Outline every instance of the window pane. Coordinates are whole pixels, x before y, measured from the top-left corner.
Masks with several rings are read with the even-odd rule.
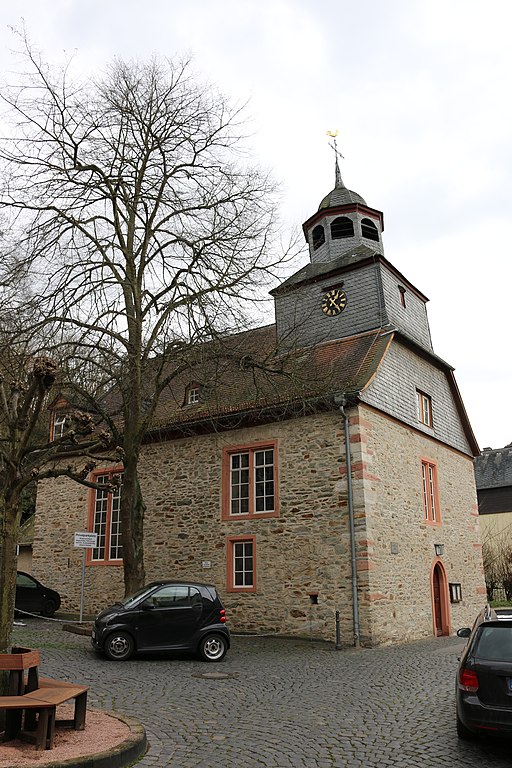
[[[272,448],[268,450],[255,452],[255,512],[266,512],[273,511],[275,507],[274,500],[274,467],[273,463],[274,459],[274,452]]]
[[[254,582],[253,561],[253,545],[252,541],[245,541],[233,543],[233,565],[234,569],[233,576],[233,582],[235,586],[244,587],[253,586]]]
[[[235,515],[240,514],[248,514],[249,510],[249,453],[243,454],[233,454],[231,457],[231,514]]]
[[[120,508],[121,492],[121,487],[119,486],[113,491],[111,501],[112,507],[111,511],[110,532],[110,560],[122,559],[121,526]]]

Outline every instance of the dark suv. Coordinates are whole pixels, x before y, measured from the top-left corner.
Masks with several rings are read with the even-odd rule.
[[[512,616],[486,607],[478,616],[472,629],[464,628],[457,631],[457,636],[469,638],[461,657],[457,673],[456,692],[457,731],[460,738],[467,740],[473,738],[477,734],[494,734],[512,735]]]
[[[104,652],[110,660],[126,660],[136,651],[191,651],[198,654],[204,661],[215,662],[222,660],[230,645],[230,637],[226,622],[226,612],[213,585],[167,581],[160,581],[151,583],[125,599],[104,610],[97,616],[92,632],[92,643],[94,648]]]

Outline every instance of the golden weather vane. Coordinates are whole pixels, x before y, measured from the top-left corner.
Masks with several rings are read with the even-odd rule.
[[[333,143],[329,142],[329,146],[334,150],[335,156],[335,169],[336,187],[342,186],[341,174],[340,172],[338,158],[344,159],[344,157],[338,149],[337,144],[338,128],[334,131],[327,130],[326,134],[333,139]]]

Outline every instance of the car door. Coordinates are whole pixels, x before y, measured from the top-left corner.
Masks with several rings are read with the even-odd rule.
[[[146,649],[195,648],[195,635],[199,626],[202,612],[202,600],[198,589],[187,585],[164,585],[151,594],[140,606],[137,623],[136,642],[139,649]]]
[[[17,609],[29,612],[39,612],[41,605],[41,596],[38,582],[29,575],[22,572],[18,572],[16,578],[16,584],[15,605]]]

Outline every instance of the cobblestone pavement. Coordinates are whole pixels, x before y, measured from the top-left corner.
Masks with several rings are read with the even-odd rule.
[[[91,685],[89,699],[90,705],[131,714],[145,724],[150,750],[138,765],[142,768],[353,768],[363,767],[424,768],[511,768],[510,745],[489,740],[469,744],[458,741],[455,731],[454,704],[454,673],[463,642],[456,637],[427,640],[401,646],[374,649],[334,651],[333,646],[324,643],[272,638],[235,637],[224,663],[208,665],[188,656],[144,657],[121,663],[110,662],[92,652],[89,639],[62,631],[59,624],[34,619],[15,629],[14,642],[42,650],[42,673]],[[201,679],[197,674],[219,672],[234,675],[228,679]]]

